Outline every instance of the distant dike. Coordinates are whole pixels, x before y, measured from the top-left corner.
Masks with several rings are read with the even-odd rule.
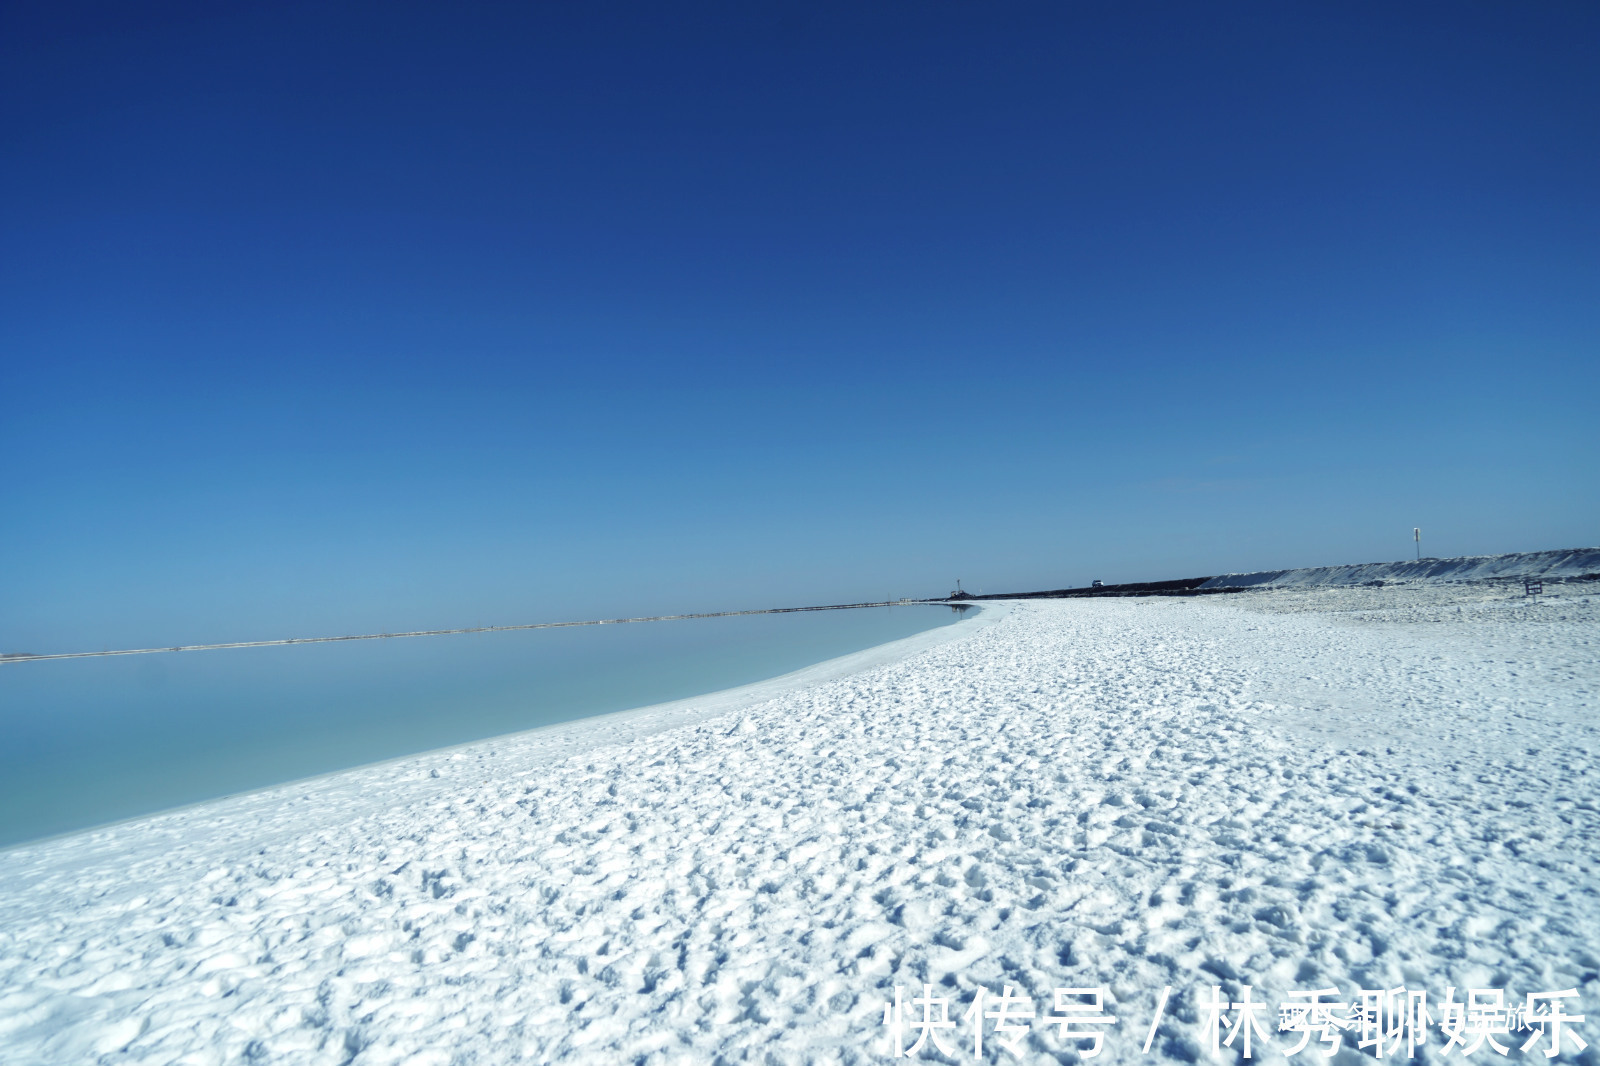
[[[1265,571],[1162,581],[1140,582],[1018,593],[980,595],[958,591],[944,602],[989,600],[1137,596],[1188,596],[1235,593],[1258,589],[1374,586],[1411,581],[1456,582],[1516,581],[1531,579],[1554,582],[1600,581],[1600,547],[1442,559],[1430,558],[1403,561]]]

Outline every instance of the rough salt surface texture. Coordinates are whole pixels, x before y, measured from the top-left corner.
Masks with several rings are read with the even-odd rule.
[[[1200,1003],[1213,986],[1275,1004],[1291,989],[1509,987],[1513,993],[1578,988],[1591,1063],[1600,1039],[1599,597],[1565,585],[1535,605],[1495,587],[1396,587],[1259,593],[1214,598],[1085,600],[1007,604],[896,659],[724,713],[675,711],[642,727],[518,735],[0,853],[0,1061],[7,1063],[867,1062],[887,1059],[884,1000],[933,984],[958,1019],[978,986],[1030,996],[1043,1015],[1057,987],[1105,986],[1110,1026],[1101,1062],[1139,1058],[1161,989],[1173,989],[1148,1059],[1209,1059]],[[989,1037],[985,1061],[1073,1061],[1088,1046],[1037,1023],[1014,1056]],[[974,1061],[966,1026],[949,1061]],[[1440,1062],[1437,1035],[1417,1055]]]

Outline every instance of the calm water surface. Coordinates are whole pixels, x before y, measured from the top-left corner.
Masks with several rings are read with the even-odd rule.
[[[821,661],[957,621],[960,615],[943,606],[911,606],[515,632],[7,664],[0,667],[0,846],[348,767],[583,717],[711,692],[776,676]]]

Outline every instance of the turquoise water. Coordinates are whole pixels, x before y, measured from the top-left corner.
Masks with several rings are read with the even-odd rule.
[[[944,606],[906,606],[548,630],[37,662],[0,665],[0,847],[307,776],[549,724],[711,692],[767,678],[956,621],[960,616]]]

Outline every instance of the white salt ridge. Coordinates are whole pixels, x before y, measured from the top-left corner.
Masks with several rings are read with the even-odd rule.
[[[895,987],[937,983],[964,1008],[975,987],[1014,985],[1046,1010],[1056,986],[1107,986],[1111,1028],[1103,1062],[1137,1058],[1160,989],[1175,987],[1152,1058],[1201,1058],[1196,993],[1214,984],[1275,1004],[1289,988],[1508,986],[1518,993],[1579,987],[1590,1019],[1600,1015],[1600,824],[1595,705],[1597,604],[1573,585],[1536,604],[1477,587],[1402,587],[1178,599],[1030,601],[763,689],[471,745],[0,853],[0,1060],[9,1063],[869,1062],[887,1058],[881,1007]],[[1029,1035],[1025,1062],[1074,1057],[1051,1027]],[[991,1040],[988,1061],[1014,1061]],[[1579,1031],[1600,1046],[1600,1024]]]
[[[1207,580],[1200,588],[1247,587],[1311,587],[1367,584],[1371,582],[1519,580],[1525,578],[1549,580],[1567,580],[1600,573],[1600,547],[1440,559],[1430,558],[1384,563],[1355,564],[1222,575]]]

